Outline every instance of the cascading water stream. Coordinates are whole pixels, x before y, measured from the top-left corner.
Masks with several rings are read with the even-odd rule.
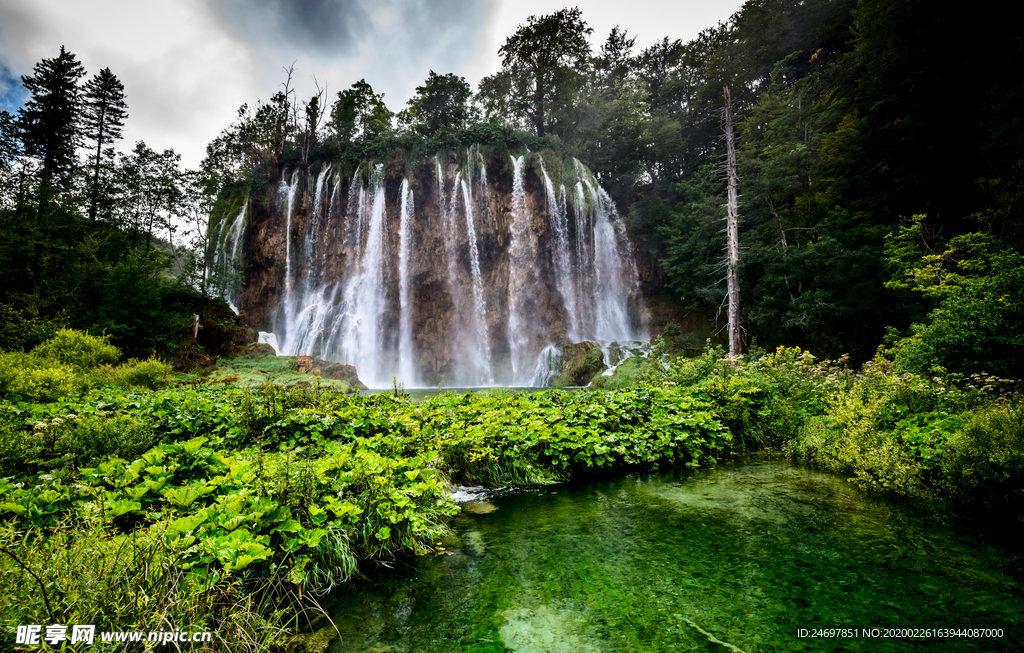
[[[530,341],[531,321],[528,314],[527,295],[534,284],[536,249],[532,233],[524,185],[525,154],[517,158],[512,156],[514,169],[509,253],[510,265],[508,288],[509,307],[508,334],[511,356],[513,385],[528,385],[531,379],[533,365],[537,355],[530,351]]]
[[[490,366],[491,355],[486,320],[486,306],[483,287],[478,244],[474,222],[471,181],[462,180],[461,185],[470,253],[470,261],[474,307],[474,324],[476,335],[476,352],[477,356],[476,367],[483,372],[482,382],[487,385],[494,385],[493,371]]]
[[[573,287],[572,280],[567,218],[564,205],[559,203],[553,185],[542,160],[541,167],[543,175],[547,200],[552,219],[552,224],[555,234],[555,245],[554,252],[556,283],[563,300],[568,318],[567,332],[570,340],[576,342],[579,338],[579,321],[576,312],[576,292]]]
[[[239,313],[236,304],[238,297],[231,281],[240,266],[242,253],[240,244],[247,225],[248,201],[247,199],[238,214],[231,220],[221,220],[218,230],[218,234],[215,244],[212,269],[208,266],[206,272],[207,283],[212,283],[219,286],[222,293],[229,306],[234,312]]]
[[[409,258],[412,234],[411,230],[414,217],[414,199],[407,177],[401,182],[401,199],[400,251],[399,256],[400,310],[399,367],[398,376],[406,383],[413,387],[417,384],[412,337],[411,296],[410,263]]]
[[[377,164],[373,169],[370,183],[374,194],[368,217],[367,239],[360,266],[360,272],[351,279],[344,295],[348,318],[341,344],[342,350],[351,354],[357,367],[368,382],[378,386],[386,385],[390,380],[382,369],[384,361],[376,354],[382,350],[381,316],[384,299],[383,267],[385,263],[383,247],[384,198],[383,165]]]
[[[594,335],[597,340],[611,340],[622,337],[622,333],[632,335],[625,304],[617,299],[626,295],[622,279],[621,258],[618,250],[619,236],[612,222],[614,208],[602,189],[596,188],[587,175],[583,179],[591,203],[594,208],[593,230],[594,246],[593,262],[595,278],[595,314]],[[621,221],[616,220],[616,225],[621,225]]]

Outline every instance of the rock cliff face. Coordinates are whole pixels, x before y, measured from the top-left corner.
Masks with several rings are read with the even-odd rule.
[[[393,377],[407,386],[540,385],[550,375],[550,349],[580,340],[629,341],[646,335],[638,273],[623,225],[611,200],[579,161],[534,153],[483,152],[477,147],[413,163],[397,158],[386,164],[367,162],[355,169],[325,164],[306,170],[289,170],[262,196],[250,198],[240,212],[217,226],[217,264],[241,269],[244,289],[229,296],[254,328],[274,334],[279,353],[314,357],[357,366],[359,377],[371,387],[390,387]]]

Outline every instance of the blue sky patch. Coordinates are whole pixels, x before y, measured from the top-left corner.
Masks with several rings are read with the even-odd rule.
[[[24,88],[18,75],[14,74],[4,65],[0,63],[0,110],[5,110],[14,115],[29,97],[28,91]]]

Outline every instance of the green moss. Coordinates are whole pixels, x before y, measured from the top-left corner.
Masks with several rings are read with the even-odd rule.
[[[612,390],[624,389],[637,385],[637,374],[655,363],[646,358],[634,356],[621,363],[610,377],[599,374],[594,376],[590,387],[599,389]]]

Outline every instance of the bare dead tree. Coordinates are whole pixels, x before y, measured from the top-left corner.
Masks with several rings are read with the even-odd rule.
[[[303,150],[302,159],[304,164],[307,163],[309,154],[311,150],[316,143],[318,130],[321,123],[327,107],[326,98],[327,86],[321,88],[317,80],[314,75],[313,79],[317,93],[306,102],[306,131],[303,146]]]
[[[724,87],[726,128],[728,185],[727,212],[727,248],[726,253],[727,271],[729,352],[730,357],[740,356],[742,352],[741,340],[740,303],[738,277],[739,244],[738,239],[738,180],[732,117],[731,97],[728,87]]]
[[[282,107],[284,115],[281,117],[280,140],[277,158],[279,161],[284,151],[285,144],[289,131],[288,125],[290,114],[294,116],[293,123],[297,125],[297,107],[290,106],[290,96],[294,96],[295,92],[291,87],[291,83],[295,68],[295,61],[288,68],[282,68],[282,72],[286,73],[286,80],[281,84],[284,88],[282,96]]]

